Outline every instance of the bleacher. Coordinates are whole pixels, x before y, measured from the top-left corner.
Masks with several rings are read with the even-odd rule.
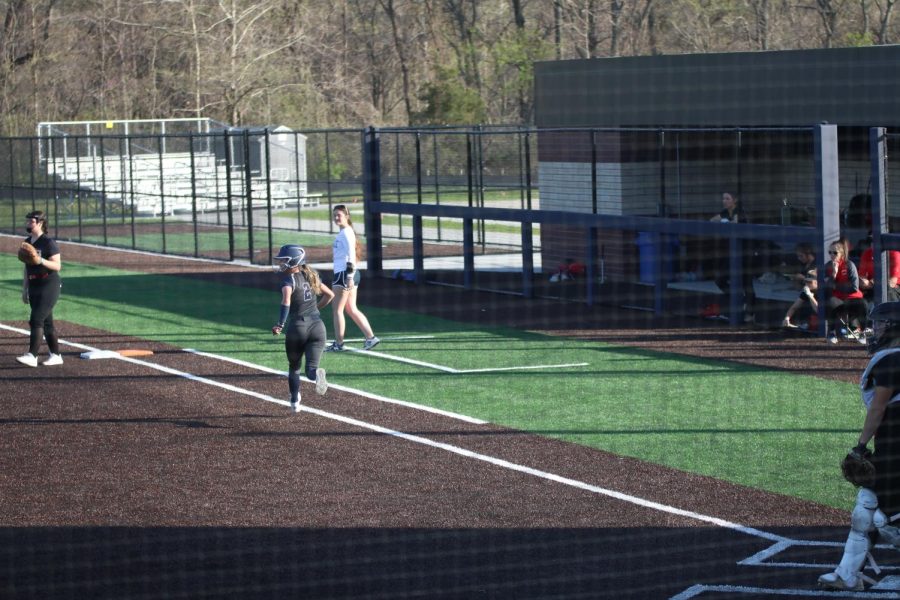
[[[75,184],[85,192],[102,194],[107,203],[118,203],[140,214],[156,216],[190,211],[207,212],[227,209],[229,192],[232,207],[247,208],[247,172],[243,164],[227,164],[223,156],[217,155],[214,149],[217,138],[213,135],[205,138],[207,150],[147,152],[119,152],[120,144],[108,144],[119,139],[94,134],[90,123],[83,124],[88,135],[72,139],[67,132],[58,137],[61,125],[71,126],[80,124],[60,124],[44,123],[38,128],[48,138],[46,145],[42,144],[41,158],[49,175]],[[305,147],[302,166],[297,160],[297,175],[284,168],[271,168],[267,178],[257,171],[250,174],[250,194],[254,207],[270,206],[279,210],[289,205],[317,206],[320,195],[308,193],[305,178]],[[163,124],[169,121],[147,121],[153,125]],[[205,123],[204,132],[209,132],[208,120],[200,120]],[[49,151],[60,146],[64,151]],[[285,152],[283,146],[275,149]]]

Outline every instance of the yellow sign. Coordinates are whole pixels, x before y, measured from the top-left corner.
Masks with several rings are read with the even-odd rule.
[[[107,129],[111,129],[114,127],[114,123],[111,121],[107,121],[106,124],[105,123]]]

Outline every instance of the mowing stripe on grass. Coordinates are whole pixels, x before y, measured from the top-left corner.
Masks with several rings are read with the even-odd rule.
[[[302,405],[300,410],[328,419],[444,451],[499,467],[601,495],[649,509],[711,524],[745,534],[773,541],[783,541],[789,539],[772,533],[763,531],[719,518],[681,509],[597,486],[591,484],[476,452],[464,448],[391,429],[349,417]],[[134,358],[120,356],[112,360],[120,360],[236,393],[285,406],[290,406],[289,402],[263,394],[182,371]],[[59,340],[62,344],[88,351],[95,351],[99,349],[87,345]],[[0,328],[28,335],[25,330],[0,324]]]

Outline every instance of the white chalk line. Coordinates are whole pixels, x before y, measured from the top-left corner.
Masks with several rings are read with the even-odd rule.
[[[301,405],[303,411],[325,418],[363,429],[372,431],[482,462],[495,466],[604,496],[645,508],[702,522],[772,541],[785,541],[785,537],[728,521],[724,519],[674,507],[590,484],[585,482],[562,476],[423,437],[402,432],[341,415]],[[290,402],[256,392],[161,365],[130,357],[119,356],[113,359],[123,361],[222,389],[288,407]],[[60,340],[60,343],[87,351],[93,351],[98,349],[86,345]],[[0,328],[28,335],[28,331],[0,324]]]
[[[713,593],[766,595],[777,596],[797,596],[806,598],[816,596],[831,598],[858,598],[876,600],[900,599],[900,594],[895,593],[865,592],[843,592],[812,589],[776,588],[766,588],[742,586],[697,584],[670,598],[670,600],[687,600],[708,592]]]
[[[328,387],[348,392],[381,402],[394,404],[436,414],[474,424],[483,425],[489,422],[480,419],[427,406],[382,396],[361,390],[339,385],[330,382]],[[207,357],[282,376],[287,377],[288,372],[270,368],[238,359],[191,349],[184,349],[185,352]]]
[[[376,358],[408,364],[415,366],[432,369],[451,374],[467,374],[525,370],[545,370],[589,366],[587,362],[576,363],[533,365],[475,369],[457,369],[447,366],[389,354],[379,351],[346,347],[340,352],[348,352],[371,356]]]

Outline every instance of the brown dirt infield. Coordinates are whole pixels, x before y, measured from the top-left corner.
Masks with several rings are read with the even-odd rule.
[[[23,351],[24,335],[0,328],[0,426],[1,598],[669,598],[697,585],[710,585],[700,598],[772,598],[763,588],[787,590],[797,597],[819,597],[812,584],[824,569],[796,565],[835,562],[840,549],[792,546],[776,558],[784,567],[738,563],[771,546],[775,538],[840,541],[844,538],[849,513],[496,426],[472,424],[334,389],[320,398],[304,383],[304,404],[315,411],[292,415],[287,408],[232,389],[158,370],[171,368],[254,393],[282,399],[286,386],[283,378],[156,344],[65,323],[60,326],[66,341],[105,349],[149,348],[154,355],[134,360],[80,360],[77,348],[65,347],[65,365],[28,369],[13,360]],[[854,381],[865,362],[865,350],[855,345],[828,346],[820,339],[755,329],[731,330],[700,321],[688,330],[642,312],[572,305],[561,311],[558,303],[367,277],[361,302],[442,316],[737,361]],[[272,276],[251,268],[105,251],[64,243],[64,259],[196,277],[219,277],[244,285],[270,285]],[[678,513],[568,485],[418,442],[418,437],[687,512]],[[340,419],[334,414],[415,436],[407,440]],[[735,530],[696,517],[703,514],[748,528]],[[10,251],[12,238],[0,237],[0,251]],[[28,328],[20,319],[4,325]]]

